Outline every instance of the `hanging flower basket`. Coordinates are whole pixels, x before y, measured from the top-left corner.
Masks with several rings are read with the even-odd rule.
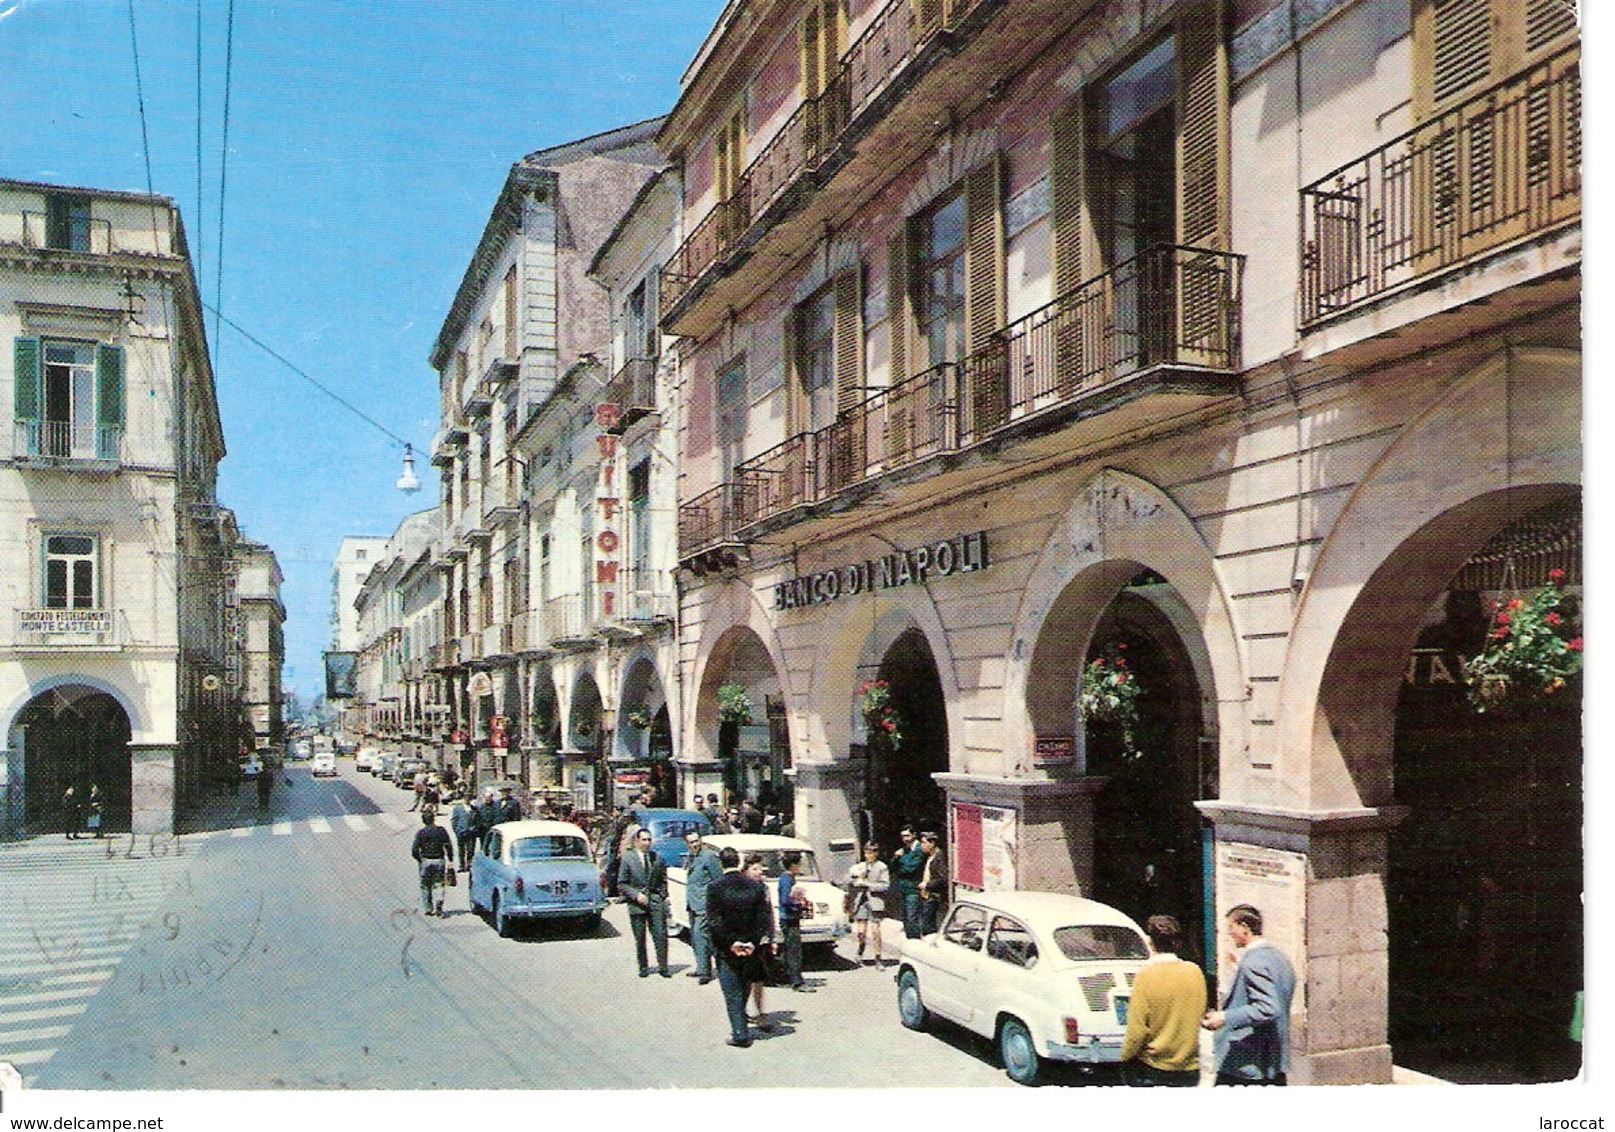
[[[750,725],[753,720],[753,705],[744,687],[738,684],[731,683],[722,685],[718,689],[718,715],[720,723],[731,723],[739,725]]]
[[[1582,670],[1583,644],[1575,601],[1563,593],[1564,571],[1556,569],[1549,573],[1550,584],[1528,598],[1493,603],[1493,618],[1482,651],[1462,664],[1469,706],[1478,713],[1556,695]]]
[[[625,723],[631,728],[639,730],[645,730],[651,726],[652,718],[649,712],[643,709],[637,709],[626,714]]]
[[[893,705],[890,684],[884,679],[864,680],[859,688],[860,712],[870,736],[884,739],[894,751],[899,749],[902,740],[901,717]]]
[[[1108,645],[1083,669],[1079,693],[1079,714],[1086,723],[1097,722],[1116,726],[1121,731],[1124,758],[1137,759],[1142,755],[1137,738],[1139,719],[1139,700],[1145,694],[1125,655],[1126,644],[1115,642]]]

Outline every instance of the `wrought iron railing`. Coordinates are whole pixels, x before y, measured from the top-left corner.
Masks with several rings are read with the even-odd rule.
[[[122,461],[124,429],[72,421],[42,421],[20,420],[16,422],[17,456],[68,461],[81,461],[102,463]]]
[[[552,643],[591,639],[593,635],[584,594],[577,593],[553,597],[545,603],[544,613],[546,637]]]
[[[601,394],[601,400],[618,406],[619,418],[613,431],[619,431],[634,420],[656,409],[656,359],[634,358],[624,363],[608,382]]]
[[[812,434],[803,433],[792,437],[781,444],[741,464],[736,470],[736,482],[744,486],[733,496],[741,508],[735,519],[736,527],[742,527],[763,520],[817,498],[814,482]]]
[[[673,307],[703,275],[720,262],[775,200],[833,151],[855,116],[876,100],[936,33],[955,27],[986,0],[890,0],[842,55],[817,98],[805,99],[747,166],[731,193],[717,204],[683,242],[660,274],[660,290],[665,310]]]
[[[1552,229],[1580,217],[1582,154],[1579,43],[1463,102],[1302,189],[1301,324],[1306,326],[1369,301],[1410,282],[1464,262],[1482,253]]]
[[[735,482],[724,482],[681,505],[679,509],[678,530],[679,552],[683,559],[717,547],[735,542],[736,517],[747,510],[748,491],[738,489]]]
[[[1143,252],[1008,326],[962,364],[958,407],[958,443],[963,447],[1026,415],[1066,405],[1114,381],[1160,365],[1231,373],[1238,365],[1241,330],[1242,257],[1230,253],[1163,244]]]

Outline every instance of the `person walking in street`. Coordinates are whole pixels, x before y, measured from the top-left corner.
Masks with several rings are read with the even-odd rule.
[[[900,832],[901,847],[895,852],[891,870],[892,881],[901,902],[901,909],[905,938],[921,939],[922,918],[919,885],[927,858],[918,843],[913,828],[905,827]]]
[[[453,848],[448,831],[436,824],[436,811],[428,807],[421,811],[422,828],[417,831],[412,843],[412,856],[417,862],[424,914],[441,917],[443,913],[443,892],[447,867],[452,863]]]
[[[728,1044],[738,1048],[749,1047],[753,1041],[746,1012],[748,987],[761,981],[762,954],[773,938],[773,918],[765,888],[751,880],[741,871],[739,854],[734,848],[726,847],[718,854],[723,874],[708,889],[708,927],[716,957],[717,976],[723,995],[731,1033]]]
[[[273,772],[268,765],[261,765],[256,778],[256,789],[259,809],[264,811],[268,808],[273,786]]]
[[[520,802],[514,795],[513,788],[507,785],[501,788],[501,796],[498,803],[496,824],[498,823],[522,820],[524,816]]]
[[[103,795],[98,785],[94,783],[90,784],[85,810],[85,828],[95,840],[104,837],[103,829],[105,805]]]
[[[768,982],[770,961],[778,958],[778,935],[775,929],[774,917],[771,907],[767,917],[769,934],[767,946],[759,948],[755,954],[757,960],[749,970],[749,988],[754,1008],[750,1019],[758,1029],[767,1032],[774,1028],[768,1019],[765,1004],[765,990]],[[760,853],[752,852],[746,856],[742,869],[744,880],[761,893],[766,907],[768,900],[763,859]]]
[[[881,927],[886,905],[886,895],[890,886],[890,875],[886,863],[880,859],[880,846],[871,840],[863,846],[863,859],[853,865],[848,878],[852,921],[856,927],[858,961],[862,966],[867,942],[872,941],[876,968],[883,967]]]
[[[714,832],[720,832],[717,827],[722,816],[722,812],[719,806],[717,793],[709,793],[706,797],[704,804],[698,807],[699,811],[708,821]]]
[[[425,772],[417,772],[410,781],[414,796],[409,812],[414,812],[420,809],[424,800],[426,777]]]
[[[450,827],[453,832],[458,852],[460,871],[469,871],[477,837],[477,816],[472,806],[461,799],[455,802],[450,814]]]
[[[645,934],[649,931],[654,946],[660,976],[671,978],[668,962],[668,938],[666,909],[667,887],[666,866],[652,848],[652,835],[650,829],[640,828],[635,834],[633,847],[624,854],[621,865],[619,888],[629,908],[630,923],[634,936],[639,975],[642,979],[650,975]]]
[[[480,850],[484,853],[488,851],[492,830],[500,821],[497,798],[494,790],[491,787],[485,790],[481,812],[481,821],[478,832]]]
[[[686,836],[687,854],[684,865],[687,879],[686,902],[694,962],[690,975],[699,979],[700,986],[711,982],[713,977],[712,945],[708,928],[708,893],[711,885],[723,875],[719,855],[704,844],[700,831],[692,830]]]
[[[62,820],[67,840],[75,840],[80,838],[79,830],[81,822],[80,805],[73,786],[68,786],[64,793],[61,804]]]
[[[949,897],[949,879],[946,859],[940,848],[939,836],[933,832],[922,832],[919,840],[924,859],[918,887],[921,923],[919,933],[921,937],[935,933],[939,928]]]
[[[1156,914],[1145,922],[1151,955],[1135,979],[1127,1014],[1127,1023],[1121,1054],[1124,1079],[1129,1086],[1196,1086],[1199,1080],[1199,1024],[1206,1011],[1206,980],[1198,965],[1178,957],[1182,932],[1175,917]]]
[[[1276,947],[1263,938],[1263,918],[1258,908],[1242,903],[1229,910],[1225,919],[1236,952],[1226,958],[1238,963],[1219,1010],[1207,1011],[1202,1025],[1215,1033],[1217,1085],[1286,1085],[1289,1060],[1289,1021],[1296,980],[1294,969],[1287,957]]]
[[[812,989],[804,981],[801,926],[802,916],[808,902],[806,892],[798,887],[796,882],[801,870],[802,852],[791,850],[784,852],[781,859],[782,869],[777,881],[778,909],[786,985],[793,991],[811,993]]]

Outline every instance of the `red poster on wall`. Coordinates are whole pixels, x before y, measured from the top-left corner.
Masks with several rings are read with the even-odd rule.
[[[983,886],[982,818],[981,807],[969,804],[955,803],[953,807],[953,830],[955,857],[955,882],[980,890]]]

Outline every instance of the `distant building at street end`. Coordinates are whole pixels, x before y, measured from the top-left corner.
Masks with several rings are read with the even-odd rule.
[[[398,743],[412,754],[439,728],[440,678],[427,672],[427,660],[441,639],[441,579],[434,566],[441,521],[441,509],[435,508],[406,516],[384,545],[362,583],[354,602],[358,616],[359,636],[354,679],[356,693],[343,716],[343,729],[351,734]]]
[[[8,618],[0,626],[0,838],[58,831],[83,820],[76,806],[94,784],[104,797],[104,828],[144,834],[175,830],[179,816],[235,770],[242,714],[232,686],[228,626],[235,520],[216,498],[216,475],[225,446],[197,288],[178,209],[168,197],[0,180],[0,334],[11,343],[0,358],[0,397],[12,407],[8,444],[0,455],[0,547],[11,566],[0,578]]]

